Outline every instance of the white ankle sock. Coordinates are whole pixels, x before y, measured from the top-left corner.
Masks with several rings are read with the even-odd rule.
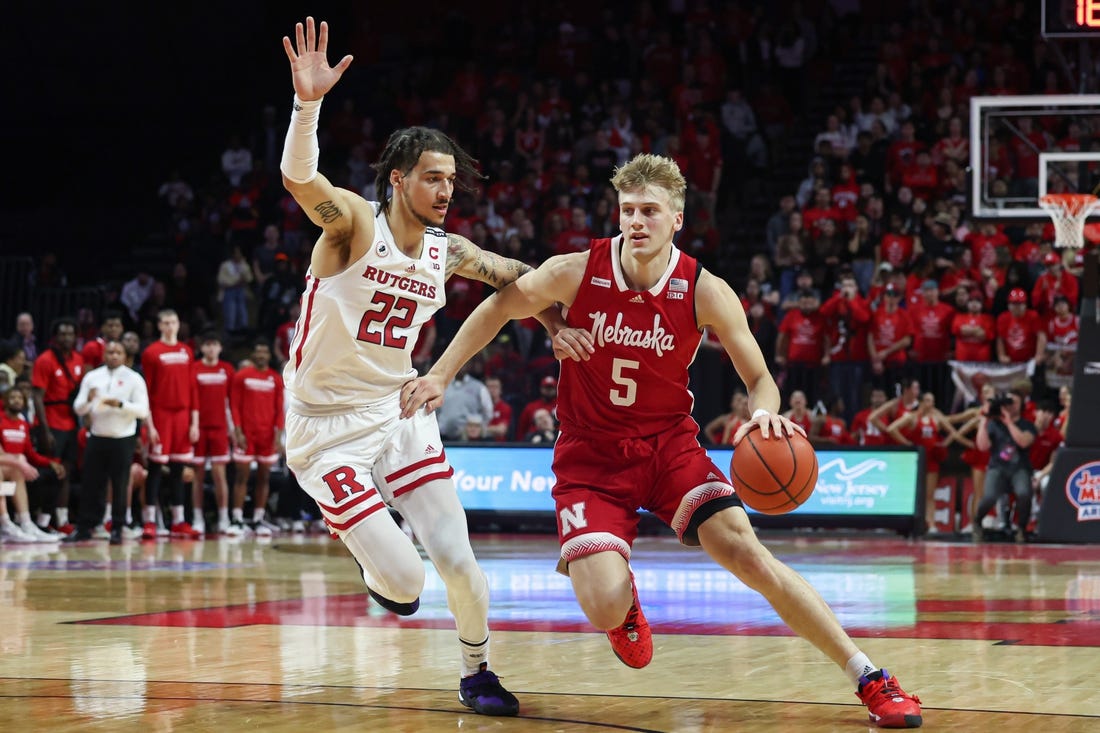
[[[859,652],[846,662],[845,671],[854,684],[858,687],[860,677],[870,674],[878,670],[871,662],[865,653]]]
[[[479,643],[472,643],[459,639],[462,652],[463,662],[463,676],[467,676],[475,674],[480,671],[480,665],[484,663],[488,664],[489,640],[488,636],[484,641]]]

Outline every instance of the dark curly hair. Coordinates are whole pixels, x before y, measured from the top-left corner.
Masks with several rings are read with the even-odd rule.
[[[396,169],[407,175],[416,165],[422,153],[428,151],[437,152],[453,156],[455,160],[458,187],[468,191],[475,189],[478,182],[486,179],[479,169],[479,163],[449,136],[438,130],[421,126],[415,126],[400,129],[391,134],[377,162],[372,165],[377,175],[375,183],[377,198],[384,210],[388,209],[390,199],[387,195],[389,187],[389,173]]]

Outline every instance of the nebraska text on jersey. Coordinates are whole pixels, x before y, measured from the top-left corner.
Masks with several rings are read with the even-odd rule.
[[[623,316],[622,312],[617,313],[614,325],[607,326],[607,313],[600,311],[588,314],[592,321],[591,336],[601,347],[609,343],[655,350],[657,356],[662,356],[664,352],[675,350],[675,339],[673,334],[668,332],[661,324],[660,314],[654,313],[652,327],[644,331],[622,325]]]

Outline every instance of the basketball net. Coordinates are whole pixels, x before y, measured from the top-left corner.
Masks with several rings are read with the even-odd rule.
[[[1055,247],[1081,249],[1084,244],[1084,228],[1087,217],[1100,207],[1100,198],[1091,194],[1063,193],[1043,195],[1039,201],[1040,206],[1051,216],[1055,230]]]

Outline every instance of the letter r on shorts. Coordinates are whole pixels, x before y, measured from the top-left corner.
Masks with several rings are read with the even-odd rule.
[[[331,491],[335,502],[338,504],[342,502],[350,495],[366,491],[366,487],[354,479],[356,475],[353,468],[346,466],[342,466],[323,475],[322,479]]]

